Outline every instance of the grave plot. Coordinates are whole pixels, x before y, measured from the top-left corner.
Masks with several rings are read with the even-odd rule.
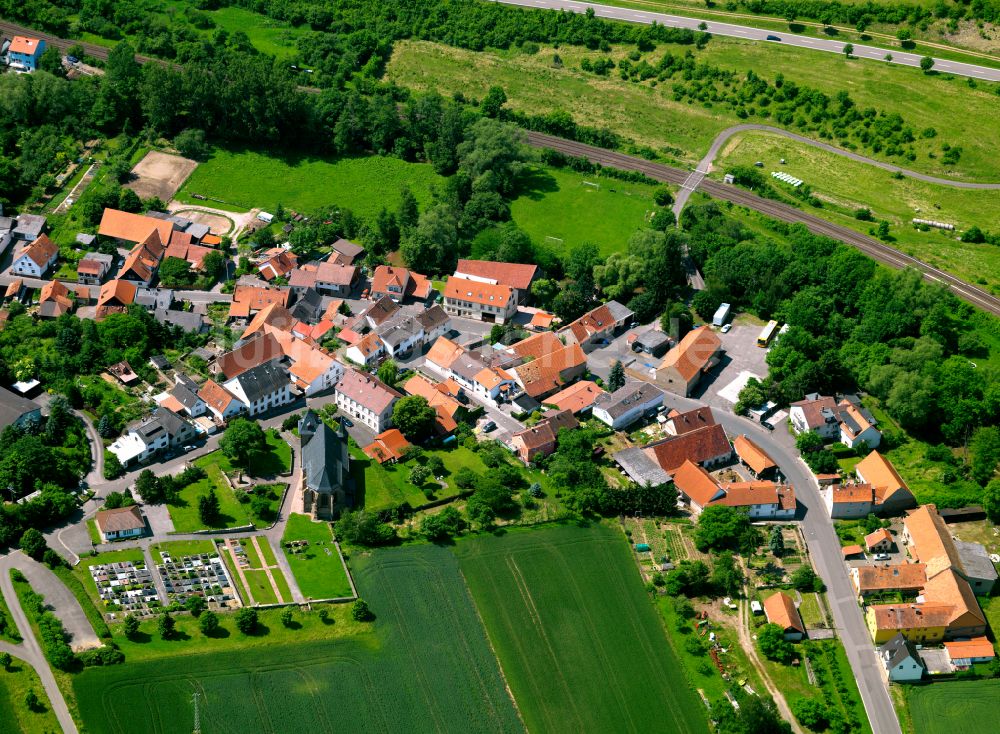
[[[89,571],[96,587],[98,595],[108,611],[115,612],[119,611],[140,615],[154,614],[160,603],[152,574],[143,561],[124,561],[90,566]]]
[[[163,581],[169,601],[182,603],[191,596],[202,596],[211,609],[231,609],[240,607],[240,602],[226,566],[218,553],[204,553],[173,557],[166,551],[160,551],[161,563],[157,565],[157,570]]]

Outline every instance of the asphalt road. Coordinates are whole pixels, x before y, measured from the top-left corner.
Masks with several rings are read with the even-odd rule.
[[[760,29],[752,27],[646,11],[608,6],[569,0],[489,0],[495,2],[537,9],[562,10],[581,14],[592,8],[597,17],[634,23],[647,24],[657,23],[669,27],[699,30],[699,26],[704,22],[706,31],[715,35],[776,43],[819,51],[843,54],[844,40],[833,40]],[[890,63],[919,68],[921,59],[925,54],[907,52],[901,49],[870,46],[854,43],[853,57],[883,61]],[[934,71],[994,82],[1000,81],[1000,69],[948,60],[935,58]],[[891,54],[891,61],[886,61],[886,54]],[[769,36],[781,41],[768,40]]]
[[[922,272],[925,280],[946,286],[960,298],[980,308],[1000,317],[1000,299],[984,290],[854,230],[834,224],[784,203],[766,199],[744,189],[712,180],[696,177],[698,188],[711,197],[749,208],[783,221],[802,224],[815,234],[832,238],[858,249],[879,262],[897,269],[910,267]],[[531,146],[550,148],[572,156],[583,157],[606,166],[640,172],[654,179],[680,186],[689,185],[690,172],[620,153],[536,132],[526,132],[527,141]]]

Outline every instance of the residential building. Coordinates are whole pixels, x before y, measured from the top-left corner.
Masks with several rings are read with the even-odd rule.
[[[359,341],[347,348],[344,353],[345,357],[353,363],[364,367],[368,367],[378,363],[385,355],[385,347],[383,341],[377,333],[372,332],[362,337]]]
[[[584,351],[588,352],[595,348],[606,344],[628,326],[634,318],[634,313],[629,309],[616,301],[612,300],[586,313],[575,321],[560,330],[559,334],[564,338],[567,344],[579,344]]]
[[[362,246],[348,240],[341,238],[334,242],[331,247],[332,251],[331,256],[331,260],[336,262],[341,265],[352,266],[364,256],[365,250]]]
[[[401,307],[388,297],[381,297],[375,301],[351,321],[350,328],[360,334],[377,328],[401,311]]]
[[[307,324],[315,324],[323,319],[325,310],[323,306],[323,297],[318,291],[313,288],[305,288],[296,292],[296,299],[294,304],[290,311],[292,317]]]
[[[457,276],[449,277],[444,292],[444,309],[451,316],[478,320],[501,324],[505,323],[515,315],[517,310],[517,298],[514,290],[509,286],[477,281]]]
[[[446,435],[458,428],[456,417],[464,409],[462,404],[452,392],[453,388],[446,383],[433,384],[421,375],[417,374],[410,378],[403,386],[403,390],[410,395],[418,395],[424,397],[430,406],[434,408],[437,413],[436,426],[439,434]],[[461,393],[461,387],[456,384],[457,392]]]
[[[130,281],[116,279],[106,283],[99,289],[95,317],[99,321],[112,313],[125,313],[130,305],[134,303],[137,290],[137,286]]]
[[[353,506],[355,497],[355,489],[350,467],[347,432],[341,422],[336,432],[324,423],[314,411],[308,409],[301,419],[298,427],[301,444],[302,487],[304,511],[315,519],[334,519],[339,516],[340,512]]]
[[[777,466],[773,459],[759,446],[745,434],[740,434],[733,442],[733,447],[740,461],[751,473],[755,478],[764,478],[776,474]]]
[[[554,314],[540,310],[536,310],[533,314],[528,326],[528,328],[534,331],[541,331],[550,329],[553,325],[555,318]]]
[[[0,431],[10,426],[16,426],[20,428],[39,424],[41,420],[41,409],[38,404],[4,388],[0,388]]]
[[[282,346],[273,334],[260,332],[247,339],[241,341],[231,350],[219,356],[211,367],[213,374],[221,374],[226,380],[231,379],[247,370],[269,361],[280,358],[285,354]]]
[[[118,273],[119,279],[135,282],[143,286],[149,287],[155,278],[166,249],[161,240],[157,230],[153,230],[147,238],[135,245],[126,257]]]
[[[790,404],[789,415],[794,432],[814,431],[826,440],[837,440],[852,448],[858,447],[863,443],[869,448],[875,449],[881,441],[881,434],[875,426],[875,419],[857,400],[843,399],[838,403],[834,398],[813,393],[808,395],[803,400]]]
[[[208,408],[206,403],[197,393],[198,388],[196,383],[184,374],[177,373],[175,385],[158,404],[171,410],[179,415],[184,414],[191,418],[196,418],[206,414]]]
[[[901,633],[906,639],[916,643],[927,644],[942,642],[953,611],[952,605],[935,603],[925,604],[910,603],[912,604],[894,604],[869,606],[866,611],[866,623],[875,643],[879,646]]]
[[[423,345],[431,344],[439,338],[448,334],[451,330],[450,320],[444,309],[439,305],[434,305],[429,308],[420,311],[415,317],[423,332]]]
[[[209,378],[198,392],[197,396],[204,401],[209,411],[218,423],[225,423],[244,409],[245,404],[221,385]]]
[[[30,292],[24,284],[23,279],[18,278],[11,281],[7,286],[5,291],[3,300],[5,304],[15,300],[24,303],[29,301]]]
[[[315,274],[314,287],[322,293],[339,297],[345,297],[349,296],[359,277],[359,269],[353,266],[347,266],[328,261],[324,261],[315,266]]]
[[[563,410],[546,414],[543,419],[536,424],[514,434],[512,438],[512,445],[517,455],[525,464],[529,464],[537,460],[541,456],[549,456],[556,450],[559,431],[563,429],[574,429],[579,427],[579,423],[570,411]]]
[[[709,326],[701,326],[691,331],[674,347],[667,353],[655,373],[656,382],[669,391],[686,397],[690,395],[703,376],[720,362],[722,350],[721,341],[716,333]]]
[[[375,432],[380,433],[391,426],[393,407],[402,395],[373,376],[348,368],[339,382],[335,385],[336,403],[339,409],[368,426]]]
[[[403,459],[408,451],[412,446],[398,429],[393,428],[382,432],[375,437],[372,443],[362,449],[365,454],[380,464],[388,463],[393,464]]]
[[[294,383],[308,398],[334,388],[344,374],[346,367],[339,361],[315,345],[297,339],[291,341],[285,348],[286,357],[291,361],[288,371]]]
[[[544,399],[545,404],[560,410],[566,410],[578,414],[590,411],[594,403],[603,396],[608,394],[593,381],[581,380]]]
[[[672,410],[667,414],[667,419],[664,425],[665,431],[671,435],[681,435],[716,423],[712,409],[708,406],[703,406],[682,413]]]
[[[245,319],[270,305],[278,305],[285,309],[289,304],[291,292],[288,288],[281,287],[277,288],[268,288],[250,285],[238,284],[234,290],[233,297],[228,316],[232,319]]]
[[[902,563],[853,567],[849,569],[850,575],[857,594],[863,600],[871,596],[896,592],[915,597],[927,582],[927,565],[920,563]]]
[[[136,288],[134,300],[134,304],[142,307],[150,311],[170,309],[174,301],[174,293],[172,290],[163,288],[150,288],[141,286]]]
[[[47,221],[46,217],[42,215],[28,214],[21,213],[17,216],[16,225],[11,231],[12,240],[16,242],[18,241],[31,242],[41,237],[45,229]]]
[[[875,511],[883,514],[894,515],[906,510],[916,507],[916,501],[912,493],[888,459],[877,451],[873,451],[855,465],[854,471],[860,482],[869,484],[874,488],[876,504]]]
[[[209,325],[201,314],[193,312],[174,310],[155,308],[153,311],[154,318],[159,322],[166,325],[177,327],[185,332],[198,334],[207,330]]]
[[[172,411],[161,406],[156,408],[150,417],[132,424],[119,438],[108,447],[124,467],[145,462],[169,448],[176,448],[195,439],[198,431],[189,423]]]
[[[138,504],[131,506],[99,511],[95,516],[95,523],[102,543],[138,538],[146,533],[146,521]]]
[[[150,216],[131,213],[108,208],[104,210],[97,234],[116,240],[123,245],[134,245],[146,241],[152,232],[156,231],[158,235],[158,241],[163,245],[168,244],[174,229],[174,225],[171,221]]]
[[[408,299],[414,299],[420,301],[426,301],[434,291],[432,284],[429,278],[419,273],[403,268],[385,265],[379,265],[373,273],[370,289],[370,297],[374,299],[382,297],[389,297],[395,302],[400,303]]]
[[[935,505],[927,504],[909,513],[904,520],[903,538],[912,557],[931,566],[953,569],[970,585],[976,595],[990,596],[998,577],[985,549],[980,544],[959,542],[954,539]]]
[[[38,316],[42,318],[57,318],[64,314],[72,312],[77,295],[76,290],[72,291],[59,280],[50,280],[40,290]],[[89,298],[89,292],[84,288],[85,293]]]
[[[800,615],[792,598],[783,592],[778,592],[766,598],[763,603],[765,615],[769,623],[776,624],[783,629],[785,640],[802,640],[806,635],[806,631]]]
[[[58,246],[43,234],[26,247],[15,259],[10,272],[14,275],[19,275],[28,277],[39,278],[57,261],[59,252]]]
[[[719,505],[744,509],[752,520],[793,520],[796,514],[797,504],[793,487],[769,481],[757,481],[720,484],[702,467],[690,460],[686,461],[673,472],[673,481],[681,500],[689,506],[692,513],[697,516],[708,506]]]
[[[650,383],[644,382],[630,382],[613,393],[606,393],[595,400],[592,409],[593,416],[616,430],[620,430],[634,423],[645,415],[652,417],[663,403],[664,392]]]
[[[89,252],[77,263],[78,282],[82,284],[93,285],[100,285],[109,272],[113,264],[114,260],[112,255],[95,252]]]
[[[834,519],[857,519],[866,517],[875,511],[875,495],[874,490],[870,484],[863,484],[853,483],[844,485],[834,484],[822,490],[821,494],[829,514]]]
[[[885,528],[879,528],[879,529],[865,536],[865,546],[868,552],[873,553],[886,553],[892,550],[894,543],[893,537],[889,530]]]
[[[672,436],[642,447],[631,447],[617,452],[612,456],[631,479],[640,484],[648,483],[661,484],[670,480],[672,475],[687,461],[706,467],[713,467],[728,462],[732,455],[732,447],[721,424],[713,424],[676,436]]]
[[[285,339],[297,322],[295,316],[286,308],[276,302],[266,306],[255,314],[242,333],[240,339],[246,339],[261,333],[268,333],[280,340]]]
[[[291,402],[293,398],[288,374],[277,360],[271,360],[249,369],[224,383],[224,388],[233,395],[243,404],[248,415],[253,416],[263,413]]]
[[[277,252],[270,253],[257,265],[258,271],[265,280],[269,281],[279,278],[287,277],[298,265],[298,258],[294,253],[281,248],[277,248]]]
[[[510,349],[519,359],[530,360],[509,368],[509,370],[525,393],[536,400],[540,401],[557,392],[584,374],[587,368],[586,356],[579,344],[563,345],[557,336],[551,332],[542,332],[512,345]]]
[[[918,681],[923,677],[925,666],[914,645],[901,634],[897,634],[878,648],[878,655],[886,671],[888,678],[891,682],[909,682]]]
[[[991,663],[996,656],[993,645],[987,637],[980,636],[967,640],[945,642],[944,646],[954,667],[958,669],[966,669],[977,663]]]
[[[439,337],[428,352],[424,362],[444,379],[452,378],[463,388],[483,399],[501,403],[510,397],[516,384],[513,375],[501,368],[492,367],[481,353],[474,351],[470,352],[445,337]]]
[[[425,341],[423,328],[419,320],[415,317],[400,313],[400,314],[381,325],[376,332],[386,355],[392,358],[407,358],[415,348],[420,349]]]
[[[28,73],[35,72],[38,68],[40,60],[46,48],[46,41],[42,39],[20,36],[14,36],[7,51],[7,63],[16,70]]]
[[[210,253],[219,251],[212,248],[197,244],[190,233],[174,230],[165,249],[164,258],[171,257],[186,261],[194,271],[201,271],[205,257]]]
[[[458,261],[455,277],[510,287],[514,292],[514,297],[517,303],[525,303],[530,293],[531,284],[541,273],[536,265],[461,259]]]

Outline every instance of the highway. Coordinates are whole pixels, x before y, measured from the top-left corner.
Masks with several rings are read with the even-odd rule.
[[[703,178],[703,173],[694,173],[620,153],[536,132],[526,132],[527,142],[534,147],[554,149],[567,155],[582,157],[605,166],[640,172],[654,179],[679,186],[696,187],[712,197],[750,208],[777,219],[792,223],[801,223],[814,233],[832,238],[854,247],[883,264],[899,269],[910,267],[921,271],[926,280],[946,286],[960,298],[992,314],[1000,316],[1000,300],[986,291],[854,230],[831,223],[784,203],[770,200],[738,187]]]
[[[812,37],[752,27],[646,11],[580,2],[573,0],[489,0],[489,1],[535,9],[560,10],[583,14],[591,7],[597,17],[613,20],[643,24],[657,23],[669,27],[699,30],[699,26],[704,23],[706,31],[715,35],[781,44],[842,55],[846,41]],[[860,58],[919,68],[921,59],[925,54],[908,52],[901,49],[870,46],[854,42],[852,56]],[[944,59],[935,58],[933,69],[938,72],[993,82],[1000,82],[1000,69]],[[887,54],[891,54],[891,61],[886,61]]]

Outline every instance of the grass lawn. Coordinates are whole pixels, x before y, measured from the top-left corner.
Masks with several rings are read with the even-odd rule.
[[[160,552],[165,551],[171,555],[174,559],[178,559],[182,557],[200,554],[211,554],[220,553],[219,549],[213,541],[209,540],[196,540],[192,541],[171,541],[159,543],[151,546],[150,550],[154,561],[158,563],[160,560]]]
[[[88,535],[93,545],[97,545],[103,542],[101,538],[94,519],[87,520]]]
[[[253,731],[413,731],[524,732],[453,556],[447,549],[425,546],[375,552],[360,561],[363,594],[377,616],[374,624],[353,622],[349,605],[331,605],[329,624],[322,623],[315,612],[295,612],[293,628],[286,628],[278,621],[279,610],[260,611],[262,630],[250,637],[237,632],[231,615],[222,615],[223,633],[211,639],[202,636],[194,619],[178,616],[179,639],[165,642],[157,636],[155,620],[142,623],[142,643],[115,636],[127,658],[124,665],[87,669],[72,679],[86,730],[118,734],[136,731],[156,731],[162,734],[190,734],[193,721],[191,694],[200,691],[202,730],[223,734]]]
[[[237,7],[227,7],[209,12],[210,17],[214,20],[217,26],[231,33],[239,31],[246,33],[252,45],[261,52],[272,55],[281,60],[294,59],[297,55],[297,40],[307,33],[306,29],[297,29],[289,24]]]
[[[956,240],[956,234],[937,230],[922,233],[911,225],[912,218],[926,218],[953,224],[961,231],[975,224],[988,231],[1000,230],[1000,207],[996,191],[961,190],[927,183],[908,178],[894,180],[889,172],[768,133],[749,132],[731,140],[716,160],[716,175],[720,177],[728,165],[763,161],[765,172],[781,170],[804,180],[824,203],[823,208],[804,207],[808,212],[867,234],[873,223],[856,220],[853,212],[868,207],[875,218],[889,220],[897,248],[932,265],[956,274],[968,281],[994,288],[1000,286],[1000,260],[993,245],[965,243]],[[771,180],[774,188],[787,193],[791,189]],[[778,163],[783,157],[787,163],[783,166]]]
[[[17,630],[16,625],[2,594],[0,594],[0,616],[3,617],[5,624],[2,630],[0,630],[0,640],[6,641],[15,644],[20,642],[21,638]]]
[[[816,593],[802,593],[802,601],[798,608],[803,621],[807,628],[821,627],[824,623],[824,618],[821,611],[819,598]]]
[[[352,589],[343,567],[340,555],[333,543],[333,538],[329,523],[313,522],[307,515],[291,514],[282,541],[286,548],[285,553],[301,592],[305,597],[319,599],[348,597],[352,596]],[[300,552],[294,553],[287,546],[289,541],[302,540],[308,541],[308,545]]]
[[[209,160],[201,164],[187,180],[176,196],[178,200],[193,204],[217,204],[193,199],[190,194],[197,193],[222,200],[233,206],[244,209],[259,207],[273,212],[279,202],[286,207],[309,213],[321,208],[335,205],[352,209],[357,214],[366,218],[374,217],[383,206],[393,210],[397,207],[402,186],[409,186],[420,203],[428,201],[430,185],[443,181],[428,164],[415,164],[388,157],[347,158],[336,160],[298,156],[277,157],[254,151],[232,151],[217,149]]]
[[[209,476],[184,488],[175,504],[168,505],[169,513],[176,533],[187,533],[205,529],[209,527],[201,521],[198,511],[198,501],[200,497],[205,496],[213,489],[220,502],[220,516],[217,522],[210,527],[219,529],[252,524],[245,505],[239,504],[233,491],[222,476],[223,468],[228,462],[219,450],[198,458],[194,463],[204,469]]]
[[[43,734],[59,731],[60,727],[41,682],[34,670],[26,663],[15,657],[8,671],[0,670],[0,731],[11,734]],[[25,695],[32,690],[39,699],[39,705],[36,710],[29,709],[25,704]]]
[[[756,114],[743,121],[725,107],[673,101],[673,79],[654,87],[655,79],[641,84],[619,80],[615,70],[606,78],[579,70],[582,58],[594,60],[608,55],[574,46],[544,47],[536,55],[526,55],[517,50],[479,53],[428,42],[398,41],[385,75],[389,80],[418,90],[435,89],[446,95],[460,91],[470,98],[482,99],[492,84],[504,87],[511,109],[536,114],[557,110],[569,111],[578,122],[610,129],[687,164],[695,164],[707,150],[711,139],[722,129],[743,122],[773,122]],[[680,56],[690,51],[697,60],[744,75],[749,68],[770,81],[780,72],[787,80],[818,89],[833,98],[839,91],[848,91],[859,108],[871,107],[889,113],[898,112],[919,137],[914,144],[918,159],[906,166],[926,172],[993,181],[997,178],[994,152],[1000,141],[1000,128],[973,133],[967,119],[990,119],[995,111],[994,85],[981,84],[973,89],[963,79],[924,75],[919,69],[880,64],[776,44],[714,37],[703,50],[667,44],[641,56],[654,65],[665,52]],[[962,146],[963,152],[957,167],[941,164],[941,143]],[[631,47],[615,47],[610,55],[616,61],[630,53]],[[919,138],[920,130],[933,126],[939,135],[929,139]],[[555,52],[562,58],[562,68],[552,66]]]
[[[654,607],[644,592],[622,533],[602,525],[585,528],[565,526],[460,541],[455,552],[528,731],[575,732],[665,731],[703,733],[708,727],[701,702],[680,671]]]
[[[1000,679],[989,680],[936,682],[926,686],[905,686],[906,701],[915,734],[951,734],[959,725],[963,734],[991,734],[996,731],[996,705],[1000,697]]]
[[[657,208],[652,199],[653,186],[585,175],[571,171],[533,166],[520,178],[518,198],[512,203],[512,217],[516,224],[528,233],[537,244],[562,255],[581,243],[590,242],[598,245],[603,255],[625,250],[628,239],[633,232],[643,226],[647,213]],[[584,185],[584,181],[598,183],[601,189]]]
[[[271,604],[279,602],[277,598],[264,570],[243,570],[251,593],[255,601],[259,604]]]

